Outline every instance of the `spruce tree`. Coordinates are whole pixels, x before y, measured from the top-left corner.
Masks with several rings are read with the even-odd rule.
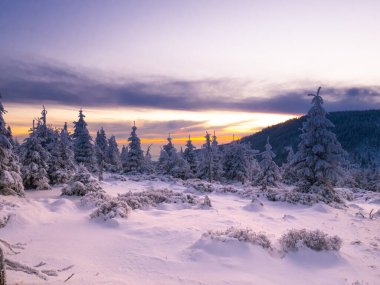
[[[144,171],[149,174],[155,173],[154,172],[154,166],[152,161],[152,157],[150,153],[151,147],[153,145],[149,145],[146,151],[144,158]]]
[[[99,168],[104,167],[106,167],[105,166],[108,159],[107,153],[108,155],[108,143],[106,135],[104,130],[102,126],[101,129],[97,131],[97,133],[95,141],[95,149],[97,161]]]
[[[122,148],[122,150],[120,156],[121,161],[122,165],[123,170],[126,167],[127,163],[128,151],[128,147],[127,147],[123,145]]]
[[[234,141],[225,147],[225,151],[223,167],[224,171],[224,177],[229,180],[238,181],[244,183],[251,181],[254,175],[256,175],[258,171],[258,167],[257,162],[254,157],[255,152],[250,149],[246,144],[243,144],[238,141]]]
[[[260,162],[261,172],[257,180],[257,184],[263,186],[261,187],[266,190],[267,186],[277,186],[277,182],[279,182],[281,178],[280,170],[276,163],[272,160],[275,156],[275,155],[272,150],[272,147],[269,142],[269,138],[268,136],[267,141],[267,142],[265,146],[265,150],[261,153],[262,160]]]
[[[72,140],[70,135],[68,131],[67,123],[65,123],[63,128],[58,135],[58,140],[53,150],[52,156],[49,163],[49,178],[53,184],[60,183],[64,183],[68,182],[75,173],[76,167],[74,156]]]
[[[15,154],[13,145],[9,139],[11,133],[9,131],[6,127],[6,124],[3,116],[6,112],[2,104],[1,97],[0,93],[0,195],[15,195],[24,196],[24,188],[21,175],[20,166],[17,155]]]
[[[172,139],[169,133],[168,142],[164,147],[161,151],[159,159],[159,168],[161,173],[164,174],[170,175],[177,178],[186,179],[191,176],[191,172],[190,167],[186,160],[182,158],[182,155],[178,154],[172,142]]]
[[[194,175],[196,175],[198,171],[198,161],[197,156],[195,152],[195,147],[192,143],[190,136],[189,134],[189,138],[186,144],[186,147],[183,153],[183,157],[188,163],[193,174]]]
[[[115,136],[112,135],[108,141],[107,156],[108,165],[109,165],[108,170],[112,172],[117,172],[121,170],[122,166],[120,156],[120,151],[119,151]]]
[[[75,160],[78,164],[82,163],[90,172],[95,172],[99,169],[97,167],[94,146],[92,143],[92,139],[89,132],[87,128],[87,124],[84,119],[86,117],[83,113],[82,108],[79,112],[79,120],[74,123],[73,145],[74,155]]]
[[[297,180],[297,176],[295,172],[292,164],[295,156],[293,149],[291,146],[289,146],[285,148],[288,152],[287,159],[286,163],[283,163],[282,167],[283,177],[284,182],[288,184],[294,184]]]
[[[219,149],[216,135],[214,130],[214,133],[212,137],[211,149],[212,153],[212,174],[213,180],[220,180],[223,174],[223,170],[222,157],[221,151]]]
[[[14,139],[13,138],[12,130],[10,126],[7,126],[7,131],[6,135],[9,141],[12,145],[14,148],[16,145],[16,143]]]
[[[143,152],[141,148],[141,143],[139,138],[136,133],[137,127],[136,128],[135,123],[134,121],[134,126],[132,127],[132,131],[130,137],[128,138],[129,144],[129,148],[127,156],[126,164],[124,168],[124,171],[128,173],[143,173],[144,171],[144,156]]]
[[[301,141],[298,146],[298,150],[295,156],[293,164],[299,180],[299,184],[298,191],[310,193],[310,192],[319,194],[333,201],[336,197],[333,187],[334,183],[343,175],[342,165],[344,162],[345,153],[337,139],[334,133],[329,130],[334,127],[330,120],[326,118],[326,112],[323,106],[323,100],[320,94],[321,87],[319,87],[316,94],[309,94],[312,98],[312,106],[307,115],[307,119],[302,128]]]
[[[50,154],[42,145],[40,137],[38,133],[38,127],[43,126],[43,121],[42,123],[39,119],[37,128],[32,128],[28,138],[26,138],[24,142],[20,147],[20,156],[22,163],[22,175],[24,186],[28,189],[32,189],[45,190],[50,189],[48,174],[47,172],[48,168],[48,163],[50,159]]]
[[[200,162],[199,167],[199,172],[198,174],[201,179],[207,179],[210,183],[213,179],[213,168],[212,164],[213,162],[212,153],[212,149],[210,136],[208,132],[206,132],[206,136],[205,137],[206,141],[204,145],[202,146]]]

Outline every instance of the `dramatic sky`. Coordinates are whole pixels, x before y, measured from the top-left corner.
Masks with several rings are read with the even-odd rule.
[[[115,134],[120,143],[124,143],[134,119],[144,143],[153,143],[157,150],[170,131],[180,147],[188,133],[197,141],[206,133],[215,129],[222,142],[231,140],[232,134],[242,136],[308,111],[310,97],[305,96],[321,85],[327,111],[380,108],[380,0],[318,0],[313,1],[251,0],[148,1],[48,0],[0,0],[0,90],[8,113],[6,117],[16,136],[25,136],[33,118],[39,117],[42,104],[47,107],[49,123],[58,127],[77,118],[78,109],[83,107],[92,134],[103,125],[108,135]]]

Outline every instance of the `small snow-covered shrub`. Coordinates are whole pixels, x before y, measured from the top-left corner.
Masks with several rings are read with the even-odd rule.
[[[339,208],[343,201],[343,197],[340,197],[338,193],[335,193],[335,196],[329,198],[316,193],[305,193],[299,192],[295,190],[284,190],[286,189],[279,190],[274,188],[266,190],[265,194],[268,200],[273,201],[280,201],[295,204],[313,205],[322,202]]]
[[[101,190],[102,190],[102,188],[99,183],[97,179],[87,170],[87,168],[82,165],[80,165],[77,172],[70,181],[62,190],[62,195],[74,196],[83,196],[88,193],[91,192],[97,192]]]
[[[301,248],[304,247],[317,251],[327,250],[328,251],[337,251],[341,248],[342,242],[341,238],[337,236],[331,236],[319,230],[309,231],[305,229],[297,230],[293,229],[290,230],[281,237],[279,241],[281,248],[284,252],[296,251]]]
[[[128,204],[123,201],[116,199],[110,199],[112,200],[107,200],[100,204],[97,208],[90,216],[93,219],[99,218],[104,220],[105,221],[115,218],[119,217],[122,218],[127,218],[131,210],[131,209],[128,205]]]
[[[10,218],[11,214],[13,208],[18,207],[17,205],[11,202],[9,202],[5,200],[0,200],[0,228],[1,228],[5,227],[8,222]]]
[[[196,179],[192,180],[193,179],[186,181],[182,184],[186,187],[190,188],[190,187],[202,193],[210,193],[214,192],[225,193],[236,193],[240,190],[238,188],[233,186],[234,185],[223,185],[219,183],[216,182],[212,183]]]
[[[260,246],[266,249],[271,249],[272,247],[271,242],[267,236],[263,233],[257,233],[252,230],[248,228],[244,229],[241,229],[233,227],[229,227],[227,230],[221,231],[214,231],[210,230],[202,235],[205,237],[208,237],[212,239],[224,242],[230,240],[238,240],[238,241],[251,243],[251,244]]]
[[[103,203],[112,199],[110,195],[106,194],[105,191],[101,190],[100,191],[94,192],[89,192],[82,197],[80,201],[82,207],[93,207],[98,206]]]
[[[200,200],[197,196],[190,194],[181,193],[175,192],[171,190],[165,189],[160,190],[149,191],[135,192],[129,192],[118,196],[118,199],[125,202],[133,209],[141,209],[146,208],[150,206],[157,207],[157,205],[162,203],[177,204],[187,204],[194,205],[201,204]]]
[[[210,198],[209,198],[207,194],[204,198],[204,200],[202,204],[201,205],[202,208],[211,208],[212,206]]]

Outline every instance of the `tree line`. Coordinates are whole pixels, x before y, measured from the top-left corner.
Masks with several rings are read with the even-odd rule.
[[[10,127],[6,125],[3,116],[5,110],[0,99],[0,153],[2,158],[0,165],[0,194],[23,194],[24,189],[50,189],[51,185],[67,183],[75,174],[80,164],[101,180],[104,172],[131,174],[153,174],[168,175],[183,179],[197,178],[209,181],[238,182],[260,186],[264,189],[282,182],[296,185],[298,191],[318,193],[325,196],[332,195],[334,186],[339,182],[350,181],[347,174],[349,168],[346,154],[331,129],[333,125],[326,115],[324,104],[319,88],[316,94],[309,94],[312,98],[312,106],[303,125],[296,153],[292,147],[287,148],[288,154],[287,162],[279,167],[273,159],[275,156],[268,137],[264,150],[255,150],[238,140],[226,145],[219,145],[215,131],[212,135],[206,132],[204,145],[198,151],[193,144],[190,135],[183,151],[175,148],[170,135],[167,139],[167,143],[162,147],[158,161],[152,161],[149,146],[144,153],[137,131],[137,125],[133,123],[127,146],[123,146],[120,151],[114,135],[108,138],[103,127],[98,131],[94,141],[89,132],[83,110],[79,111],[78,120],[74,122],[74,130],[71,135],[66,122],[60,130],[47,125],[47,110],[43,108],[40,118],[34,122],[27,138],[20,145],[13,139]]]

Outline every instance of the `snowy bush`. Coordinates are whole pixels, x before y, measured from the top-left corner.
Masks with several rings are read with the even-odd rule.
[[[204,200],[201,205],[202,208],[211,208],[212,206],[210,198],[206,195],[204,198]]]
[[[82,197],[80,201],[82,207],[93,207],[98,206],[103,203],[112,199],[110,195],[106,194],[105,191],[101,190],[99,191],[93,192],[89,192]]]
[[[196,196],[191,194],[179,193],[166,189],[161,190],[148,191],[138,192],[129,192],[118,196],[118,199],[125,202],[133,209],[142,209],[146,208],[150,206],[157,207],[157,205],[164,203],[173,204],[183,204],[198,205],[203,202]]]
[[[211,183],[204,181],[196,179],[197,180],[189,180],[184,182],[183,185],[186,187],[195,189],[197,191],[204,193],[210,193],[214,192],[225,193],[235,193],[239,192],[240,189],[231,185],[223,185],[217,182]]]
[[[337,193],[333,192],[328,193],[335,193],[334,196],[328,197],[322,195],[318,193],[304,193],[293,190],[289,190],[281,189],[283,190],[273,189],[269,189],[265,194],[268,200],[273,201],[279,201],[286,202],[294,204],[298,204],[311,205],[321,202],[328,204],[335,207],[342,207],[338,205],[343,202],[343,198],[338,195]]]
[[[89,216],[93,219],[99,218],[104,220],[104,221],[119,217],[122,218],[127,218],[131,210],[127,203],[118,199],[111,199],[106,201],[105,201],[98,206],[97,209]]]
[[[281,248],[284,252],[296,251],[301,248],[306,247],[315,251],[320,251],[324,250],[331,251],[337,251],[341,248],[342,242],[341,238],[337,236],[331,236],[319,230],[309,231],[305,229],[298,230],[294,229],[290,230],[281,237],[279,241]]]
[[[67,185],[62,189],[62,195],[66,195],[73,196],[71,195],[79,196],[83,196],[88,193],[91,192],[97,192],[101,190],[103,190],[102,189],[97,179],[94,177],[92,175],[87,169],[84,165],[80,165],[78,168],[77,172]]]
[[[0,228],[1,228],[5,227],[9,220],[11,215],[12,209],[13,209],[18,206],[15,204],[14,203],[3,200],[0,200]]]
[[[210,230],[203,235],[204,237],[208,237],[212,239],[225,242],[229,240],[238,240],[238,241],[251,243],[251,244],[260,246],[266,249],[271,249],[272,247],[271,242],[267,236],[263,233],[257,233],[252,230],[248,228],[244,229],[241,229],[233,227],[229,227],[227,230],[221,231],[214,231]]]

